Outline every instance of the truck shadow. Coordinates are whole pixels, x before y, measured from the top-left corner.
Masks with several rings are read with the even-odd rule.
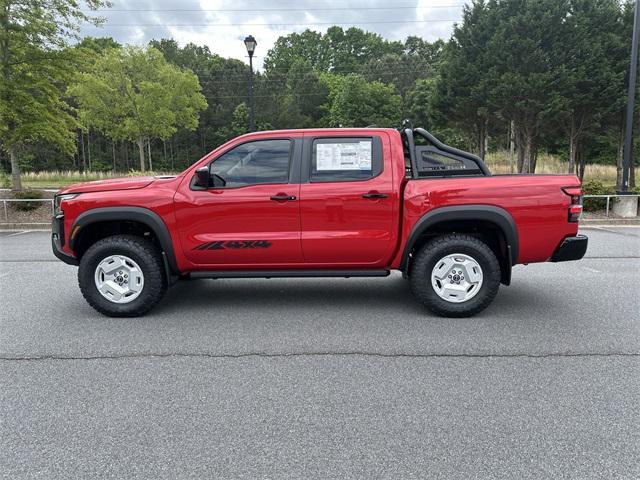
[[[214,309],[219,312],[244,311],[249,315],[255,315],[258,309],[263,308],[266,315],[286,309],[288,313],[310,314],[321,311],[331,314],[351,314],[365,316],[375,311],[377,315],[384,314],[396,316],[414,316],[440,318],[432,314],[411,295],[409,282],[395,275],[390,278],[322,279],[315,278],[295,279],[232,279],[180,281],[168,290],[162,302],[154,309],[154,313],[177,315],[183,312]],[[502,286],[494,302],[488,309],[472,318],[509,317],[516,319],[524,313],[542,312],[547,313],[557,307],[561,309],[563,300],[562,295],[556,296],[548,291],[537,291],[525,285],[507,287]]]
[[[210,308],[214,306],[218,309],[249,309],[253,310],[257,307],[281,308],[307,310],[321,308],[328,308],[340,310],[363,307],[399,311],[413,314],[425,312],[411,295],[408,282],[399,276],[390,278],[376,279],[319,279],[315,278],[303,279],[235,279],[180,281],[168,290],[165,298],[155,310],[168,313],[173,310]]]

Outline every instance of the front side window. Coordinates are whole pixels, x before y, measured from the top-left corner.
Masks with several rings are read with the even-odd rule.
[[[219,176],[226,181],[226,188],[262,184],[271,184],[288,183],[291,152],[291,141],[283,138],[278,140],[262,140],[245,143],[236,147],[222,155],[211,164],[211,173]]]

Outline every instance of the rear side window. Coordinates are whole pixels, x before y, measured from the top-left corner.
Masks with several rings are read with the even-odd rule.
[[[291,141],[286,139],[277,140],[262,140],[244,143],[223,154],[211,164],[211,173],[219,175],[226,181],[226,187],[237,187],[250,185],[288,183],[291,152]]]
[[[362,181],[370,179],[380,174],[382,170],[382,160],[381,143],[379,137],[364,137],[362,138],[322,138],[313,140],[311,156],[310,177],[310,182]]]
[[[437,148],[429,146],[418,146],[416,149],[416,159],[419,176],[445,176],[458,175],[462,176],[482,174],[478,166],[474,161],[438,150]]]

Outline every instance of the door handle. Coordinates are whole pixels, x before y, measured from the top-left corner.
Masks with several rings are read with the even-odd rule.
[[[365,194],[364,195],[363,193],[362,198],[371,199],[378,199],[387,198],[388,196],[387,194],[375,192],[370,192]]]
[[[277,195],[271,196],[270,199],[274,201],[291,201],[296,200],[296,196],[292,196],[284,194],[279,194]]]

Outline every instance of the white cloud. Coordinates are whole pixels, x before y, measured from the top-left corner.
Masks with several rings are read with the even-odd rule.
[[[353,0],[362,8],[346,9],[345,3],[338,0],[317,0],[309,2],[289,0],[267,1],[245,0],[241,3],[225,0],[115,0],[112,9],[99,14],[107,18],[107,22],[101,29],[88,26],[82,30],[82,35],[111,36],[120,43],[145,44],[151,39],[173,38],[181,45],[191,42],[209,46],[211,51],[225,57],[236,58],[248,62],[243,40],[246,35],[252,34],[258,41],[255,62],[258,68],[278,37],[309,28],[323,32],[329,27],[325,23],[348,23],[342,28],[349,28],[348,22],[354,22],[357,27],[378,33],[389,40],[402,40],[411,34],[432,41],[438,38],[448,39],[454,26],[451,20],[460,21],[463,0],[418,0],[404,2],[396,9],[388,0],[376,1]],[[397,20],[428,20],[424,23],[383,23],[361,24],[359,22],[391,22]],[[316,22],[324,25],[300,25]]]

